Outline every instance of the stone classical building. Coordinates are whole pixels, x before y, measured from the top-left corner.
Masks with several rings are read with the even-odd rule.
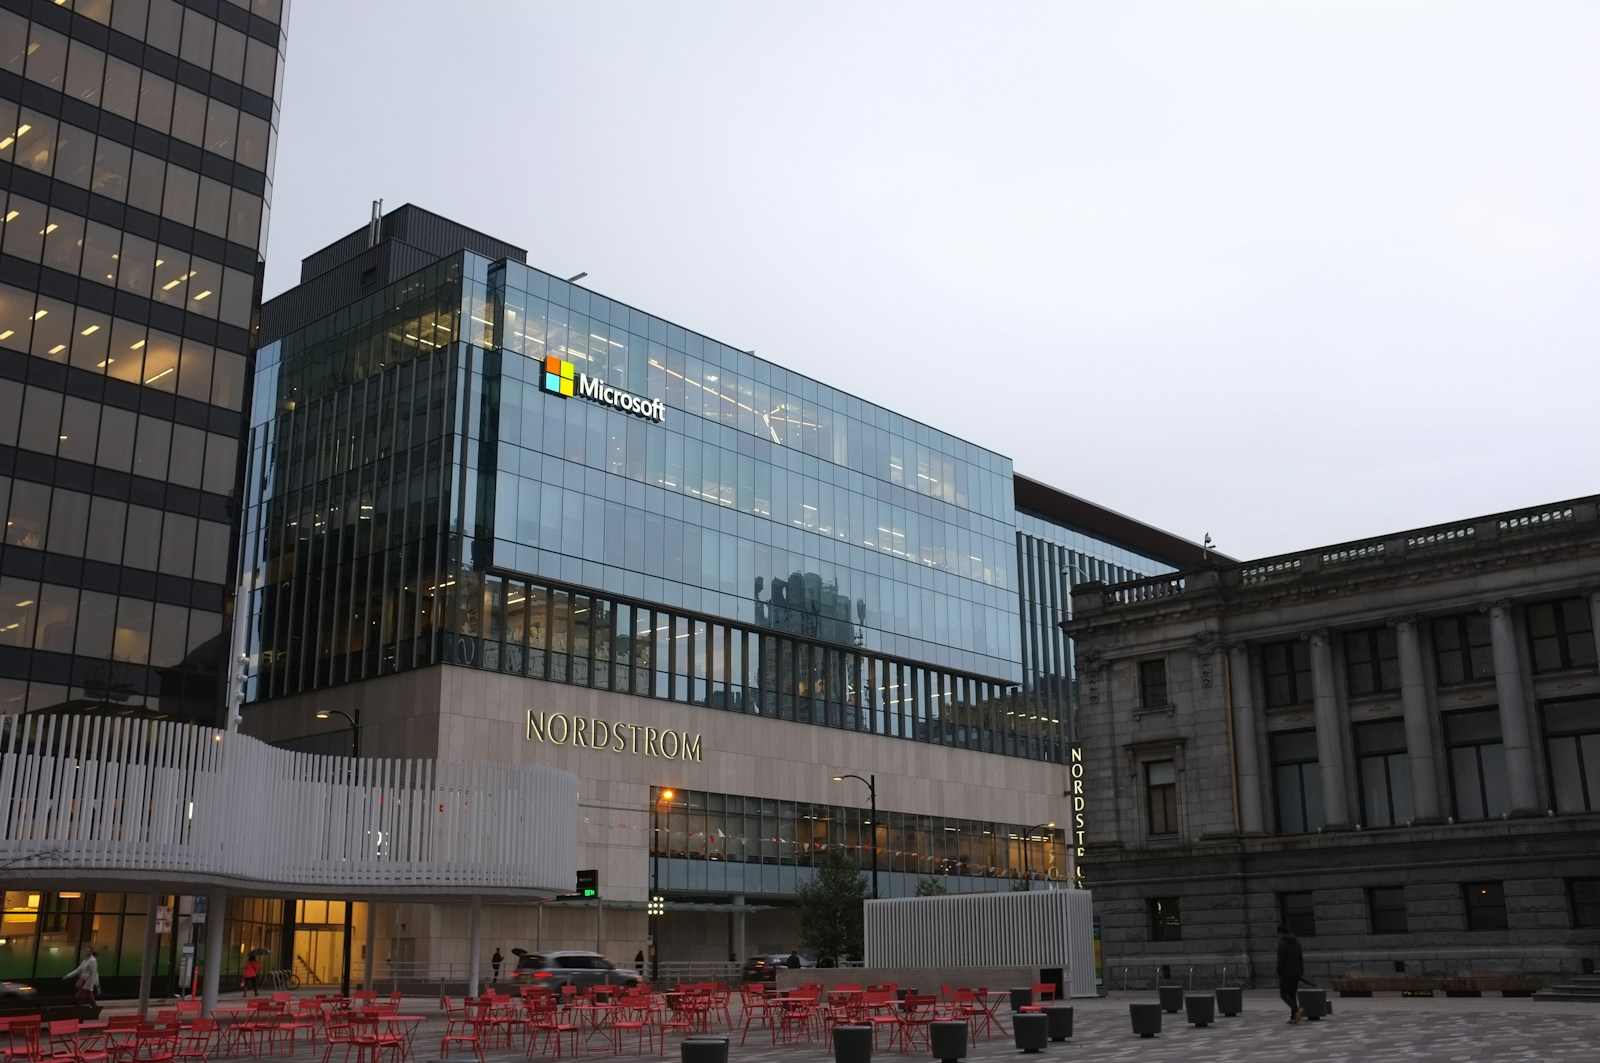
[[[1063,625],[1077,641],[1086,791],[1079,826],[1080,865],[1103,919],[1108,981],[1149,982],[1161,969],[1271,978],[1275,923],[1286,922],[1302,937],[1312,978],[1347,972],[1578,971],[1600,956],[1600,527],[1596,496],[1255,561],[1222,563],[1119,584],[1083,583],[1073,594],[1074,618]]]

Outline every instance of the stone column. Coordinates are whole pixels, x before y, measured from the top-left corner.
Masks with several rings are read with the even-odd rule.
[[[1241,832],[1260,833],[1264,831],[1261,793],[1261,775],[1258,752],[1256,712],[1254,706],[1247,646],[1236,644],[1228,647],[1229,681],[1233,724]]]
[[[1345,786],[1341,716],[1334,678],[1331,648],[1331,635],[1328,629],[1319,629],[1304,636],[1310,644],[1315,724],[1325,824],[1324,830],[1347,830],[1350,826]]]
[[[1405,729],[1415,822],[1433,822],[1440,819],[1433,743],[1418,620],[1415,615],[1407,615],[1390,622],[1396,631]]]
[[[1506,767],[1507,783],[1512,815],[1540,815],[1535,784],[1531,728],[1523,688],[1518,648],[1511,618],[1511,602],[1502,598],[1486,607],[1490,618],[1493,662]]]
[[[742,894],[733,895],[732,902],[733,906],[730,949],[736,961],[742,963],[747,956],[746,933],[746,914],[744,910],[746,903],[746,896]]]

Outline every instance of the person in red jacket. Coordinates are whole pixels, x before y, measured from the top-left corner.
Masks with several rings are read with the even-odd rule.
[[[257,986],[260,966],[257,958],[253,955],[248,955],[245,961],[242,973],[242,995],[252,993],[259,996],[259,992]]]

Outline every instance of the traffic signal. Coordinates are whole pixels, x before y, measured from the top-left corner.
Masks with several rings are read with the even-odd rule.
[[[577,871],[577,895],[583,898],[589,899],[598,898],[599,881],[598,870],[594,869]]]

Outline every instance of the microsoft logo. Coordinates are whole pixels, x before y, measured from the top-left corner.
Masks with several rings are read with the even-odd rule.
[[[574,367],[572,363],[553,356],[546,356],[543,388],[552,393],[569,397],[574,394]]]
[[[606,384],[601,378],[575,372],[574,364],[554,356],[547,356],[545,360],[542,387],[548,392],[566,397],[576,395],[660,423],[664,423],[664,402],[640,397]]]

